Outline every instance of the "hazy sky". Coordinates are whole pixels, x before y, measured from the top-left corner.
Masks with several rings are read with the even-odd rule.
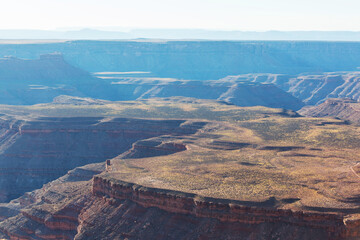
[[[135,28],[188,28],[236,30],[347,30],[360,31],[360,0],[0,0],[0,29],[48,29],[82,27],[102,27],[107,26]]]

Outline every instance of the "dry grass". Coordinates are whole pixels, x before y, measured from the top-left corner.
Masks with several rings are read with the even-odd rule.
[[[62,105],[39,105],[28,107],[17,107],[10,109],[5,106],[0,106],[3,112],[25,112],[30,115],[57,116],[88,116],[184,119],[205,119],[210,123],[195,135],[173,140],[183,142],[189,150],[165,156],[131,159],[123,159],[119,157],[114,159],[111,173],[112,177],[152,187],[163,188],[194,193],[205,196],[251,201],[262,201],[275,196],[279,201],[279,207],[305,210],[335,212],[346,214],[355,214],[360,212],[360,179],[353,171],[359,173],[359,167],[354,167],[360,159],[360,131],[358,126],[344,123],[340,120],[313,118],[294,118],[292,113],[287,113],[280,109],[273,109],[262,107],[238,107],[205,100],[185,99],[153,99],[135,102],[119,102],[111,104],[82,106]],[[285,199],[299,199],[299,201],[289,201]],[[214,141],[221,142],[216,145]]]

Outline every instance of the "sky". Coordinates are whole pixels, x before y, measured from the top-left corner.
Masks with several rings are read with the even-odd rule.
[[[311,30],[334,31],[340,30],[353,31],[360,31],[360,0],[354,0],[0,0],[0,29],[44,29],[42,30],[93,28],[111,30],[119,30],[139,28],[186,29],[231,30],[256,31],[278,30],[283,31]]]

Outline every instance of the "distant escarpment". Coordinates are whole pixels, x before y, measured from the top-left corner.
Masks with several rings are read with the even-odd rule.
[[[178,80],[170,79],[146,78],[139,80],[133,78],[125,79],[112,78],[110,74],[96,75],[94,76],[87,72],[77,68],[67,63],[60,54],[49,54],[45,55],[41,55],[40,59],[32,60],[27,60],[10,57],[0,60],[0,104],[24,105],[51,102],[53,98],[63,95],[74,96],[72,104],[106,104],[110,100],[129,100],[142,99],[156,97],[171,97],[175,96],[190,97],[204,99],[216,99],[240,106],[263,106],[296,110],[300,109],[304,105],[301,101],[280,89],[272,84],[267,84],[243,82],[229,83],[221,81]],[[64,103],[65,99],[60,97],[56,101]],[[88,98],[105,99],[95,101]],[[78,97],[87,97],[87,100],[81,99]],[[79,101],[75,102],[76,96]]]
[[[272,83],[278,87],[291,94],[295,97],[302,100],[306,105],[317,105],[329,98],[349,98],[357,100],[360,100],[360,72],[331,72],[327,73],[319,73],[317,74],[305,73],[297,75],[269,74],[250,74],[234,76],[230,76],[223,79],[223,81],[228,82],[247,81],[251,82]]]
[[[55,96],[64,95],[98,98],[108,100],[130,100],[155,96],[181,96],[212,99],[223,99],[240,106],[249,106],[262,105],[270,107],[282,107],[297,110],[299,103],[270,86],[258,86],[235,83],[226,87],[218,83],[203,84],[196,81],[184,83],[180,81],[170,84],[155,84],[151,87],[143,82],[129,83],[114,87],[111,83],[118,82],[110,73],[119,73],[121,77],[164,78],[168,79],[191,80],[243,79],[250,81],[273,84],[309,105],[319,104],[328,98],[348,98],[359,99],[359,75],[357,71],[360,64],[360,42],[309,42],[213,41],[139,41],[72,41],[59,43],[33,44],[0,44],[0,56],[15,56],[0,60],[0,94],[0,103],[13,104],[30,104],[48,102]],[[105,78],[95,78],[89,73],[101,73],[105,74]],[[64,60],[55,54],[47,55],[56,52],[62,53]],[[277,97],[278,93],[283,101],[279,103]]]
[[[27,121],[1,120],[0,125],[0,202],[6,202],[32,190],[39,188],[44,184],[61,176],[69,170],[82,165],[104,161],[118,155],[131,148],[132,144],[139,140],[164,135],[174,135],[193,134],[206,123],[187,122],[180,120],[157,120],[113,119],[92,118],[39,118]]]
[[[118,95],[121,100],[126,100],[145,99],[157,97],[172,97],[174,96],[189,97],[201,99],[211,99],[218,100],[239,106],[263,106],[277,108],[281,108],[297,110],[304,106],[303,102],[270,83],[260,83],[245,81],[225,81],[221,80],[209,81],[205,81],[165,79],[144,78],[140,79],[132,78],[121,78],[119,79],[114,79],[113,86],[118,91]]]
[[[0,56],[12,56],[23,58],[36,59],[41,54],[56,52],[64,53],[64,57],[70,64],[90,72],[125,72],[138,71],[151,72],[152,76],[177,78],[182,79],[213,80],[225,77],[225,76],[252,73],[266,73],[297,74],[307,72],[354,71],[360,66],[360,42],[283,41],[189,41],[141,40],[130,41],[69,41],[60,43],[28,44],[0,44]]]

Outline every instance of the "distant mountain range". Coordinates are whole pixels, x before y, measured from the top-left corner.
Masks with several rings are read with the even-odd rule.
[[[271,41],[276,40],[303,41],[309,40],[312,41],[360,41],[360,31],[265,31],[261,32],[253,31],[228,31],[212,30],[190,29],[137,29],[126,31],[114,31],[85,28],[87,29],[73,30],[28,30],[0,30],[0,39],[66,39],[71,40],[76,39],[83,40],[96,39],[100,40],[109,39],[136,39],[140,38],[163,39],[192,39],[215,40],[267,40]]]

